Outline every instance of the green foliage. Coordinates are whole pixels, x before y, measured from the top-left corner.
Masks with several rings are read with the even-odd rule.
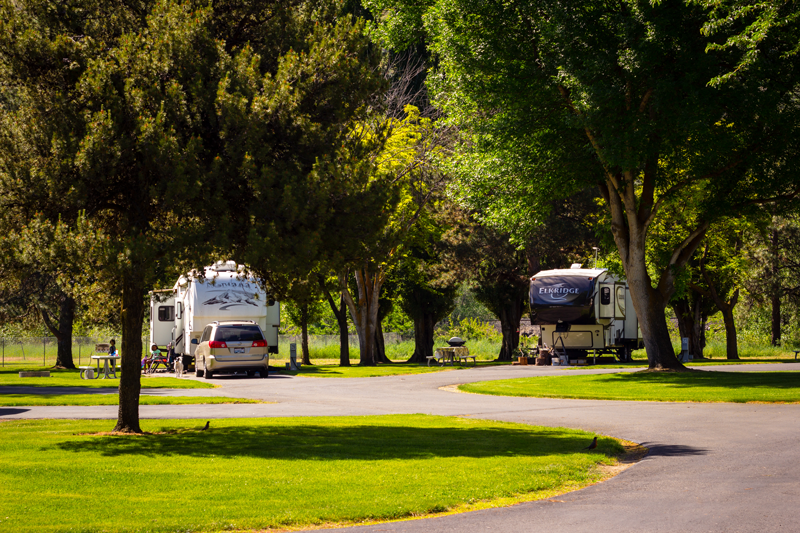
[[[783,50],[765,46],[758,51],[765,56],[738,82],[709,86],[711,79],[735,69],[740,58],[729,50],[709,50],[701,30],[708,21],[708,12],[693,2],[543,2],[532,8],[529,2],[482,3],[471,0],[433,0],[426,2],[374,0],[369,4],[376,16],[375,35],[398,50],[408,46],[419,32],[437,60],[429,82],[435,103],[462,132],[460,149],[453,163],[463,203],[481,209],[481,221],[511,233],[520,244],[546,218],[553,197],[566,197],[598,184],[611,220],[612,232],[639,316],[652,368],[679,367],[671,351],[662,311],[675,291],[676,279],[709,227],[720,220],[753,212],[759,203],[796,197],[800,106],[796,96],[800,73],[797,61],[784,61]],[[674,233],[659,255],[665,259],[658,265],[648,264],[648,250],[657,239],[654,224]],[[726,25],[715,38],[724,40],[733,33]]]
[[[450,323],[459,322],[466,318],[472,318],[484,321],[488,321],[497,319],[484,305],[477,301],[471,288],[468,284],[462,284],[459,288],[454,303],[454,308],[449,318]]]
[[[501,335],[492,324],[470,317],[466,317],[459,322],[451,325],[446,323],[436,330],[436,337],[446,339],[453,337],[459,337],[465,340],[487,340],[497,342],[501,340]]]
[[[714,86],[746,76],[749,69],[755,69],[765,49],[776,49],[780,51],[784,60],[791,61],[800,52],[800,26],[800,10],[796,1],[790,0],[773,0],[766,2],[758,0],[693,0],[710,10],[709,19],[702,28],[703,34],[711,37],[726,36],[724,42],[718,40],[710,42],[707,48],[709,51],[726,50],[735,50],[740,56],[739,62],[734,70],[722,74],[711,80]],[[733,34],[728,33],[732,27],[734,30]]]

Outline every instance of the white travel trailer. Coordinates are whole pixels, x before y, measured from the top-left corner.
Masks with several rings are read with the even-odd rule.
[[[559,351],[565,350],[571,358],[585,357],[589,350],[599,353],[614,353],[623,361],[630,360],[631,350],[642,347],[642,337],[627,283],[618,280],[604,269],[584,269],[575,264],[573,268],[542,271],[532,277],[530,283],[530,302],[532,323],[541,327],[540,342]]]
[[[170,342],[174,342],[176,354],[184,356],[184,365],[193,356],[205,326],[215,321],[230,320],[249,320],[258,324],[264,333],[270,353],[278,353],[278,331],[280,324],[280,303],[269,297],[252,276],[233,261],[219,262],[205,269],[204,276],[185,275],[180,278],[172,289],[151,291],[150,328],[150,344],[164,348]]]

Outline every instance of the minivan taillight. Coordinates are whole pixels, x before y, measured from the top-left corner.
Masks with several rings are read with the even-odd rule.
[[[227,346],[226,342],[222,341],[209,341],[209,347],[212,348],[227,348]]]
[[[264,340],[257,340],[253,341],[252,347],[267,347],[267,342]]]

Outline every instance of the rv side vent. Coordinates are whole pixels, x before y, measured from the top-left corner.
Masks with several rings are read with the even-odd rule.
[[[582,269],[582,264],[578,263],[573,263],[570,268],[573,269]]]

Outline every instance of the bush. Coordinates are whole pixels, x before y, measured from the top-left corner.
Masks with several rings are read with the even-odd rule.
[[[492,324],[475,318],[468,317],[455,324],[443,323],[437,329],[435,333],[435,338],[448,339],[452,337],[459,337],[466,340],[482,340],[497,341],[501,339],[501,335]]]

